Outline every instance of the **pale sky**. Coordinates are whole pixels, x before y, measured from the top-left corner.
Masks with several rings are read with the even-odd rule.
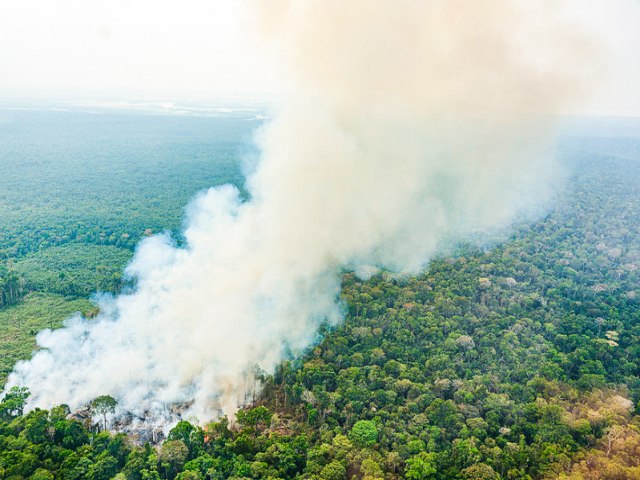
[[[279,84],[273,63],[258,46],[238,0],[0,0],[0,98],[124,98],[129,100],[154,98],[163,100],[239,98],[267,99],[277,92]],[[640,0],[570,0],[575,4],[571,11],[577,26],[593,30],[597,44],[602,46],[603,78],[594,89],[593,98],[576,113],[611,115],[640,115]]]

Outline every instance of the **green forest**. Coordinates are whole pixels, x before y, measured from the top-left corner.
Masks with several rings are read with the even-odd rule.
[[[399,278],[383,272],[364,282],[351,272],[343,275],[344,322],[334,327],[325,326],[317,343],[301,357],[281,363],[274,375],[261,375],[263,387],[252,404],[231,419],[225,417],[201,427],[181,420],[158,445],[104,427],[116,399],[97,398],[88,417],[73,416],[66,404],[47,410],[23,411],[28,390],[14,387],[0,403],[0,479],[64,480],[281,479],[339,480],[448,479],[489,480],[576,479],[640,479],[640,139],[568,139],[563,141],[560,152],[572,173],[551,212],[533,224],[518,224],[508,238],[495,245],[461,245],[450,255],[434,259],[423,275]],[[75,311],[91,318],[97,311],[90,298],[94,291],[117,292],[128,283],[122,272],[140,238],[167,229],[179,234],[184,205],[199,189],[229,181],[241,184],[238,144],[254,126],[237,121],[218,137],[184,145],[178,132],[170,145],[143,144],[147,161],[166,149],[183,163],[161,160],[150,171],[113,153],[118,169],[106,173],[102,158],[76,165],[67,143],[57,160],[56,176],[21,183],[20,167],[0,181],[0,380],[3,384],[16,361],[30,357],[38,330],[58,327]],[[175,131],[159,117],[155,129]]]

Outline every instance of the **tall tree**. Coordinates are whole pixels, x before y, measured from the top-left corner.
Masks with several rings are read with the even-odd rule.
[[[103,395],[94,399],[91,403],[91,407],[94,412],[98,414],[103,416],[103,420],[104,430],[107,431],[107,422],[106,418],[108,413],[114,413],[116,407],[118,403],[114,398],[108,395]]]

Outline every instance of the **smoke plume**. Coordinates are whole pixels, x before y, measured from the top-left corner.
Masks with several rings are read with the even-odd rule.
[[[104,393],[118,398],[121,410],[167,418],[170,405],[186,406],[185,414],[205,420],[223,412],[233,414],[245,401],[255,365],[270,373],[283,358],[298,355],[316,340],[319,324],[340,322],[340,272],[351,270],[365,276],[379,268],[405,275],[422,271],[434,255],[478,233],[499,230],[521,214],[541,210],[558,174],[548,144],[550,129],[547,114],[561,111],[580,96],[578,77],[586,47],[555,1],[477,0],[283,0],[252,4],[258,25],[281,60],[287,87],[274,119],[256,134],[262,157],[246,183],[251,197],[246,201],[232,185],[211,189],[198,196],[189,208],[184,247],[177,247],[167,234],[143,240],[126,272],[136,278],[135,291],[102,301],[97,319],[70,318],[64,329],[42,331],[36,340],[41,348],[30,361],[18,363],[8,385],[27,385],[32,390],[31,407],[66,403],[75,408]]]

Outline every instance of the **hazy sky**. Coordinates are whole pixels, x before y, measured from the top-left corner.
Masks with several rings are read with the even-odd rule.
[[[259,47],[238,0],[0,0],[0,98],[56,98],[103,97],[137,99],[153,98],[166,100],[252,97],[267,98],[277,91],[279,83],[272,62]],[[570,10],[577,27],[593,30],[595,43],[601,47],[602,77],[594,89],[593,99],[581,109],[583,113],[640,115],[640,0],[572,0],[575,6]]]

